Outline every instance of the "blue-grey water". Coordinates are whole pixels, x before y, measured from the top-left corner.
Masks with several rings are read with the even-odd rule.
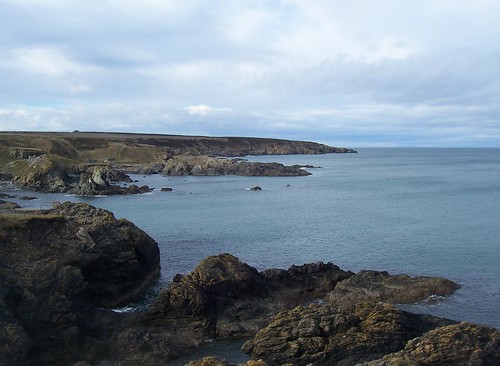
[[[134,176],[139,182],[157,188],[154,192],[144,195],[95,198],[74,197],[54,194],[43,194],[21,191],[16,193],[35,195],[40,198],[35,201],[16,201],[25,206],[40,207],[51,201],[83,201],[113,211],[117,217],[125,217],[150,234],[160,245],[163,280],[168,281],[177,273],[188,273],[204,257],[227,251],[259,269],[320,261],[330,261],[347,270],[373,269],[413,275],[434,275],[447,277],[461,284],[462,288],[448,298],[403,307],[409,311],[423,312],[458,320],[466,320],[500,328],[500,149],[358,149],[358,154],[272,156],[248,157],[255,161],[274,161],[290,164],[312,165],[322,167],[308,169],[313,175],[306,177],[192,177]],[[173,192],[159,192],[160,187],[173,187]],[[250,186],[261,186],[263,191],[249,191]]]

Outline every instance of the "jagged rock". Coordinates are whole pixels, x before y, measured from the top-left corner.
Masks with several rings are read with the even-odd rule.
[[[357,274],[344,281],[340,282],[330,294],[325,298],[330,304],[338,306],[349,306],[361,302],[384,302],[397,304],[398,303],[413,303],[424,300],[433,295],[442,296],[450,295],[461,286],[452,281],[441,277],[428,277],[424,276],[416,277],[412,277],[405,275],[391,275],[387,272],[371,271],[362,271]]]
[[[289,311],[285,311],[277,315],[274,321],[265,328],[261,329],[254,338],[243,345],[242,349],[253,357],[262,359],[270,365],[281,365],[285,364],[302,365],[314,364],[319,365],[352,365],[358,362],[376,359],[385,354],[397,351],[403,348],[407,341],[432,329],[452,322],[437,318],[408,313],[400,310],[389,304],[369,304],[361,303],[349,309],[340,309],[330,306],[321,306],[313,304],[306,307],[301,306]]]
[[[108,332],[107,326],[96,321],[98,308],[119,306],[138,298],[153,282],[159,276],[159,249],[153,239],[127,220],[116,220],[111,212],[83,204],[64,203],[47,212],[26,212],[0,216],[0,313],[2,349],[11,349],[18,353],[20,358],[37,360],[37,364],[67,364],[77,355],[85,354],[90,358],[100,358],[105,352],[104,340],[98,340],[100,334]]]
[[[250,191],[260,191],[263,189],[259,186],[255,186],[251,188],[250,187]]]
[[[108,166],[94,166],[89,168],[86,172],[80,175],[80,182],[74,188],[70,189],[71,193],[82,195],[108,195],[131,194],[139,194],[148,192],[152,190],[147,186],[138,187],[137,185],[131,185],[127,187],[123,187],[118,185],[111,185],[111,182],[121,181],[122,182],[132,182],[129,176]]]
[[[381,359],[365,363],[358,365],[369,366],[432,365],[448,365],[461,366],[482,365],[489,366],[500,365],[500,332],[496,329],[477,325],[466,322],[442,327],[432,330],[417,338],[410,340],[401,351],[385,356]]]

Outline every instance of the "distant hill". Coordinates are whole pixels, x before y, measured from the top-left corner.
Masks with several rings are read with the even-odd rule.
[[[6,163],[17,158],[25,158],[29,155],[44,154],[50,154],[82,162],[108,162],[112,161],[118,163],[148,163],[169,157],[183,154],[196,155],[223,156],[306,154],[345,153],[356,152],[348,148],[334,147],[313,142],[265,138],[239,137],[215,137],[122,133],[90,132],[76,132],[0,132],[0,162],[2,166]]]

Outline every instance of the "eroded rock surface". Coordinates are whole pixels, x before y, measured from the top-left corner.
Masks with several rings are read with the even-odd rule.
[[[361,303],[349,309],[338,309],[331,306],[320,306],[315,304],[305,307],[300,307],[278,314],[272,323],[258,332],[254,338],[244,344],[243,350],[248,353],[254,358],[265,360],[269,365],[281,365],[285,364],[302,365],[332,365],[336,364],[351,365],[361,361],[375,359],[385,354],[394,352],[403,348],[407,341],[418,336],[431,329],[451,322],[437,318],[404,312],[389,304],[371,304]]]
[[[500,365],[500,332],[496,329],[473,324],[468,322],[460,322],[462,323],[442,327],[432,330],[420,337],[410,340],[401,351],[385,356],[381,359],[361,364],[364,366],[395,366],[406,365],[410,366],[425,365],[450,365],[463,366],[480,365],[489,366]]]

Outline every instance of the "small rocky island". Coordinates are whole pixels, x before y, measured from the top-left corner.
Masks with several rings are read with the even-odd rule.
[[[287,166],[277,163],[249,162],[237,157],[252,155],[316,154],[337,153],[355,153],[353,149],[333,147],[313,142],[258,138],[182,136],[114,133],[88,133],[76,131],[72,133],[10,132],[0,132],[0,180],[8,180],[19,187],[37,191],[56,193],[70,193],[80,195],[102,195],[135,194],[148,192],[151,188],[146,186],[139,187],[133,184],[125,186],[113,183],[122,182],[133,183],[127,174],[197,175],[202,176],[229,175],[258,176],[303,176],[311,174],[299,166]]]
[[[135,313],[118,312],[113,309],[136,300],[156,282],[160,269],[158,244],[128,220],[115,218],[111,212],[81,203],[63,203],[49,210],[24,211],[8,208],[0,212],[0,366],[67,365],[97,365],[104,361],[118,365],[163,365],[214,338],[227,337],[250,337],[242,348],[254,359],[249,365],[498,365],[500,361],[500,333],[497,329],[398,310],[394,304],[418,302],[433,295],[448,296],[460,287],[452,281],[437,277],[412,277],[376,271],[349,272],[331,263],[313,263],[282,269],[257,270],[228,253],[206,258],[189,274],[175,276],[146,309]],[[190,364],[195,365],[228,365],[225,361],[208,357]]]

